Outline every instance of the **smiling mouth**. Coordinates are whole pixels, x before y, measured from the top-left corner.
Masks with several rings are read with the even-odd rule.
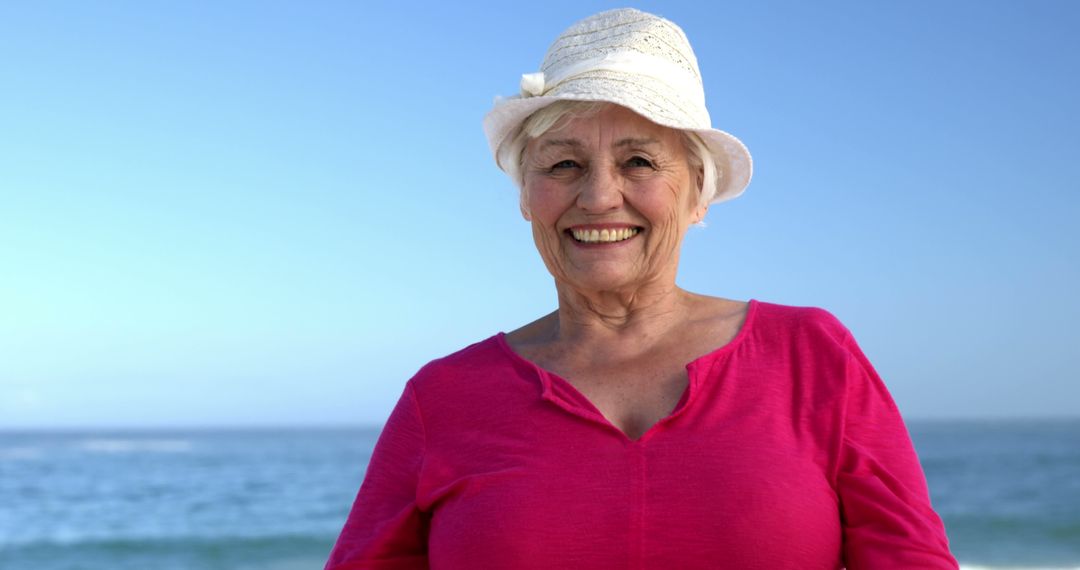
[[[595,229],[568,229],[567,231],[576,242],[583,243],[613,243],[627,240],[637,235],[642,229],[638,227],[625,227],[627,228]]]

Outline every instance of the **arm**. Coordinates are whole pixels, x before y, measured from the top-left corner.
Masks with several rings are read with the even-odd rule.
[[[416,493],[425,446],[424,428],[413,385],[411,381],[406,387],[379,438],[360,489],[344,527],[329,557],[324,570],[408,570],[428,568],[427,545],[429,515],[419,510],[416,504]]]
[[[849,338],[847,344],[851,354],[847,366],[843,431],[836,484],[839,495],[843,528],[843,556],[849,570],[914,569],[957,569],[958,565],[950,553],[943,524],[932,508],[924,475],[899,412],[884,384],[855,342]]]

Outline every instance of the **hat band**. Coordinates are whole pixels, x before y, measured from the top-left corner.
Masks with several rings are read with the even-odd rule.
[[[550,73],[541,71],[522,75],[520,85],[522,97],[542,96],[564,82],[588,72],[604,71],[648,77],[660,82],[672,89],[683,94],[693,94],[696,103],[704,106],[704,91],[700,79],[668,59],[648,55],[633,51],[622,51],[608,54],[602,57],[577,62]]]

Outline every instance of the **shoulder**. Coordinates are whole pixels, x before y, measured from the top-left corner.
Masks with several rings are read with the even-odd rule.
[[[868,382],[884,392],[884,385],[873,366],[849,329],[832,312],[816,307],[799,307],[759,302],[760,318],[754,326],[760,342],[770,343],[772,348],[781,350],[785,358],[796,359],[814,366],[844,372],[843,377],[859,379],[860,383]]]
[[[792,306],[759,301],[755,301],[754,326],[768,330],[772,333],[792,334],[820,340],[831,340],[840,344],[845,344],[850,341],[851,332],[834,314],[823,308],[811,306]]]
[[[824,308],[809,306],[795,306],[755,301],[752,314],[752,332],[758,343],[763,343],[793,355],[814,356],[816,361],[830,356],[845,360],[849,357],[855,344],[850,330],[832,313]]]
[[[818,401],[827,400],[842,402],[854,391],[858,393],[887,393],[875,370],[861,350],[848,327],[830,311],[819,307],[792,306],[758,302],[752,331],[758,353],[764,358],[770,369],[779,370]]]
[[[514,357],[503,336],[499,333],[481,341],[469,345],[455,352],[428,362],[408,381],[412,388],[427,401],[449,398],[474,397],[495,392],[509,384],[514,384],[513,379],[519,379],[528,375],[527,362]]]
[[[438,382],[438,378],[459,376],[471,372],[478,368],[484,368],[500,362],[504,359],[498,334],[486,339],[476,342],[450,354],[433,360],[422,366],[410,382],[414,384],[429,384]]]
[[[531,376],[526,361],[513,357],[501,333],[427,363],[409,380],[407,390],[411,390],[419,414],[427,430],[429,445],[452,441],[464,431],[474,433],[478,430],[497,433],[508,419],[524,408],[540,394],[534,371]]]

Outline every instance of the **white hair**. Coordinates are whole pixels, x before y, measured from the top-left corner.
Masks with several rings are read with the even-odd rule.
[[[560,100],[538,110],[524,120],[521,126],[500,153],[500,161],[513,181],[518,186],[522,208],[526,209],[526,197],[524,193],[524,170],[525,150],[529,141],[538,138],[564,121],[593,115],[611,103],[595,101]],[[702,171],[702,183],[699,189],[699,205],[708,204],[715,194],[720,173],[712,154],[700,136],[691,131],[679,130],[687,152],[687,159],[692,173]]]

